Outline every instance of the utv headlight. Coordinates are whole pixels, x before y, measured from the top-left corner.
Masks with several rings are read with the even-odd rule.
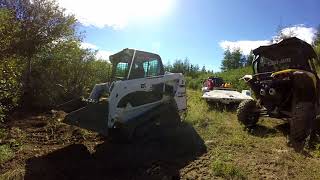
[[[265,89],[260,89],[260,94],[261,96],[265,96],[266,94]]]
[[[276,90],[274,88],[270,88],[269,90],[269,94],[273,96],[276,94]]]

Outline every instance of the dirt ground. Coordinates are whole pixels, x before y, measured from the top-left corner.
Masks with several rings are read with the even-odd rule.
[[[25,179],[178,179],[182,178],[187,179],[189,169],[201,169],[204,164],[195,164],[191,166],[189,164],[200,157],[205,159],[206,147],[204,142],[193,128],[193,127],[185,123],[176,128],[168,129],[164,132],[159,130],[158,135],[145,138],[137,139],[130,143],[121,143],[113,142],[108,139],[91,132],[67,125],[61,122],[64,115],[62,112],[56,112],[51,114],[31,115],[22,116],[16,115],[5,125],[9,132],[3,143],[12,139],[16,140],[22,145],[16,150],[14,158],[0,165],[0,174],[3,174],[2,178]],[[206,180],[205,169],[202,175]]]
[[[0,179],[117,179],[158,179],[162,180],[179,179],[282,179],[320,179],[320,144],[317,144],[315,149],[298,152],[286,144],[288,129],[288,124],[281,120],[262,118],[256,127],[249,132],[244,130],[237,120],[234,112],[222,112],[210,109],[198,96],[194,95],[188,99],[190,103],[186,120],[177,127],[161,128],[152,128],[148,133],[144,134],[130,143],[120,143],[91,132],[61,122],[65,114],[61,112],[52,112],[44,114],[14,114],[6,124],[1,128],[7,131],[5,136],[0,134],[0,145],[10,145],[14,155],[2,163],[0,157]],[[171,111],[164,111],[159,118],[170,121],[168,115]]]

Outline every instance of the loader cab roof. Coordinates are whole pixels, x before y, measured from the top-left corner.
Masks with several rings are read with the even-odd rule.
[[[253,68],[255,73],[273,72],[286,69],[299,69],[309,71],[311,71],[310,60],[314,59],[318,62],[317,56],[311,45],[295,37],[291,37],[293,38],[288,38],[283,40],[278,43],[266,46],[262,46],[252,51],[255,56],[255,60],[253,62]]]

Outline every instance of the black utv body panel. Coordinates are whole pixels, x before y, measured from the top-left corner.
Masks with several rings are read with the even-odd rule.
[[[313,59],[317,59],[317,56],[313,49],[311,45],[295,37],[285,39],[278,43],[267,46],[261,46],[253,51],[254,55],[257,57],[253,63],[254,67],[254,73],[263,73],[282,70],[287,69],[298,69],[308,71],[312,71],[310,67],[309,60],[315,58]],[[270,62],[266,62],[264,65],[260,64],[263,63],[262,57],[267,59]],[[275,67],[269,67],[273,65]]]

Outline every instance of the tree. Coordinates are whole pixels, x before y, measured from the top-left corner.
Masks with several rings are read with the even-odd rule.
[[[251,66],[254,59],[254,56],[253,51],[250,51],[249,55],[247,56],[246,65],[247,66]]]
[[[170,70],[174,73],[185,73],[184,64],[181,59],[176,59],[173,64],[172,66],[172,70]]]
[[[240,50],[241,49],[237,49],[232,52],[228,49],[224,52],[224,59],[222,60],[222,64],[221,69],[224,71],[234,69],[236,69],[243,66],[242,65],[243,56]]]
[[[169,60],[168,63],[164,65],[164,70],[167,72],[171,72],[172,70],[172,66]]]
[[[0,8],[4,8],[13,12],[17,21],[20,22],[20,26],[21,30],[19,34],[20,41],[15,45],[17,49],[16,49],[20,54],[31,57],[36,53],[38,49],[50,43],[64,39],[74,38],[74,26],[77,20],[71,15],[66,15],[63,9],[60,8],[57,3],[53,0],[32,0],[34,1],[26,0],[6,0],[0,2]]]
[[[231,68],[231,61],[232,57],[231,53],[229,49],[227,49],[224,53],[224,60],[223,58],[221,67],[222,71],[225,71]]]
[[[23,66],[16,55],[17,54],[11,53],[13,50],[13,44],[20,40],[17,37],[18,32],[20,31],[19,27],[19,23],[15,19],[13,13],[8,10],[4,9],[0,9],[0,70],[0,123],[4,118],[6,113],[10,111],[17,106],[20,99],[21,93],[21,84],[20,80],[21,76],[21,73]]]
[[[198,72],[200,68],[198,64],[194,65],[193,66],[193,70],[194,72]]]
[[[206,67],[204,65],[201,70],[201,72],[205,73],[206,71]]]
[[[73,16],[65,15],[63,10],[56,5],[55,1],[47,0],[2,0],[0,3],[0,101],[0,122],[8,112],[12,111],[17,105],[21,105],[20,97],[22,93],[26,104],[30,108],[42,108],[46,109],[71,99],[83,96],[87,96],[94,84],[104,82],[110,80],[112,65],[106,61],[96,59],[96,51],[88,49],[81,49],[81,39],[75,32],[75,20]],[[21,92],[29,92],[29,94],[24,94]]]
[[[183,69],[184,73],[189,73],[190,71],[190,62],[188,58],[186,57],[184,60],[183,65]]]
[[[20,30],[17,36],[19,40],[15,43],[13,43],[11,49],[15,51],[10,53],[16,53],[25,58],[27,62],[27,68],[25,72],[24,84],[25,88],[25,97],[27,97],[31,94],[30,80],[32,60],[37,52],[42,48],[52,43],[58,43],[58,42],[76,38],[74,26],[75,26],[76,20],[73,15],[66,15],[63,9],[59,7],[57,3],[53,0],[5,0],[0,2],[0,8],[10,10],[15,15],[15,19],[20,23]]]
[[[1,34],[0,41],[0,59],[13,55],[15,50],[14,48],[15,44],[19,41],[18,35],[21,29],[20,30],[20,25],[18,21],[15,18],[13,13],[7,9],[0,9],[0,36]]]
[[[241,54],[240,61],[240,67],[242,67],[246,66],[247,62],[247,57]]]

